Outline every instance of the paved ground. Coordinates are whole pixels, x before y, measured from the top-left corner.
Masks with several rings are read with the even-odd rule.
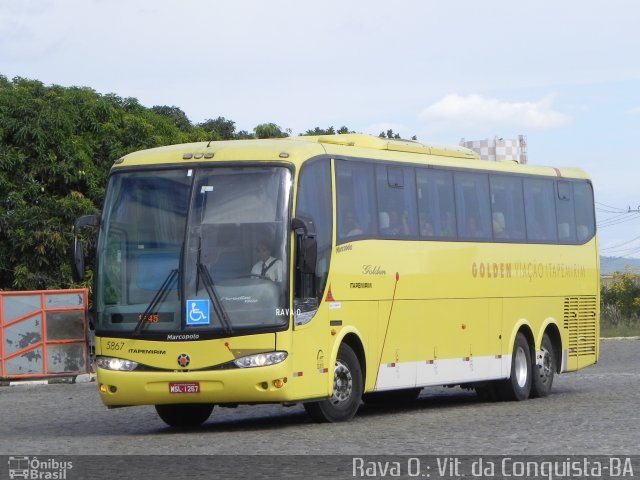
[[[407,406],[376,408],[363,406],[354,420],[344,424],[322,425],[311,423],[301,406],[286,408],[278,406],[242,406],[236,409],[216,409],[208,422],[197,431],[177,432],[165,427],[151,406],[108,410],[100,404],[95,383],[34,386],[0,387],[0,455],[111,454],[332,454],[361,455],[461,455],[520,454],[533,455],[606,454],[619,455],[640,454],[640,340],[604,340],[600,364],[581,371],[556,377],[553,392],[548,398],[519,402],[483,403],[474,394],[460,389],[428,388],[417,401]]]

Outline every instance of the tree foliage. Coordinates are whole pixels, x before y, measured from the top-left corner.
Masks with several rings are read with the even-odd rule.
[[[336,131],[332,125],[324,130],[316,126],[313,130],[308,130],[301,135],[306,136],[329,135],[355,133],[354,131],[350,131],[345,125],[341,127]]]
[[[274,123],[267,123],[258,125],[254,129],[255,137],[260,139],[271,138],[280,138],[289,137],[291,132],[290,129],[282,130],[279,126]]]
[[[101,95],[89,88],[46,86],[39,81],[16,78],[11,81],[0,75],[0,289],[28,289],[65,288],[71,285],[68,248],[74,219],[81,214],[94,213],[102,203],[107,174],[114,160],[132,151],[168,144],[195,140],[204,135],[199,129],[182,130],[176,124],[179,109],[147,109],[132,98],[121,98],[113,94]]]
[[[388,129],[386,132],[382,131],[379,135],[380,138],[397,139],[401,139],[400,134],[396,133],[394,133],[392,129]]]
[[[601,300],[603,307],[607,306],[612,307],[624,317],[638,317],[640,314],[640,279],[637,275],[630,272],[616,272],[608,286],[604,284],[601,289]]]
[[[179,108],[174,106],[153,106],[151,110],[155,113],[159,115],[163,116],[170,120],[178,129],[184,132],[189,132],[193,127],[191,122],[188,118],[185,112]]]
[[[102,95],[87,87],[45,86],[42,82],[17,77],[10,80],[0,74],[0,290],[31,290],[75,287],[71,278],[69,246],[71,242],[73,221],[80,215],[98,212],[102,205],[107,177],[113,161],[133,151],[165,145],[196,141],[288,137],[292,132],[273,123],[259,124],[252,132],[236,131],[235,122],[220,116],[194,125],[180,108],[173,106],[144,107],[134,98],[122,98],[113,94]],[[348,127],[321,129],[317,127],[306,134],[350,133]],[[92,266],[89,258],[88,275],[90,279]]]
[[[394,133],[392,129],[388,129],[385,133],[385,131],[380,132],[379,137],[381,138],[396,139],[400,139],[402,138],[400,134],[398,133]],[[410,140],[417,140],[417,136],[413,135]]]
[[[227,140],[236,139],[235,122],[234,122],[223,117],[218,117],[215,119],[208,119],[197,125],[202,129],[210,136],[209,140]]]

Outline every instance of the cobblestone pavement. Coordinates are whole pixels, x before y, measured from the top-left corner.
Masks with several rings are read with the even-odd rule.
[[[475,394],[458,388],[426,388],[417,401],[402,407],[363,407],[351,422],[340,424],[313,424],[301,407],[261,406],[241,406],[235,409],[216,408],[210,420],[197,431],[177,432],[165,427],[151,406],[107,410],[100,402],[95,383],[0,387],[0,455],[81,454],[303,454],[487,455],[494,454],[558,455],[581,454],[640,454],[640,340],[604,340],[602,344],[600,364],[577,372],[556,376],[552,393],[548,398],[517,402],[484,403]]]

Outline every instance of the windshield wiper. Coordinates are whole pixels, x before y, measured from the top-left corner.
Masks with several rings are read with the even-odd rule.
[[[206,266],[199,262],[197,265],[198,272],[203,280],[204,286],[213,304],[214,311],[219,318],[223,328],[227,334],[232,334],[233,330],[231,323],[220,299],[216,292],[213,280]]]
[[[165,279],[159,290],[156,293],[137,323],[132,335],[134,336],[138,336],[154,311],[159,304],[163,302],[166,298],[170,289],[174,284],[177,277],[178,271],[177,269],[173,269]]]

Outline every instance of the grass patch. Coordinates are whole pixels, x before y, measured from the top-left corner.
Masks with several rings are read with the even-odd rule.
[[[613,326],[601,324],[600,334],[602,338],[623,337],[633,337],[640,336],[640,327],[636,326],[632,326],[624,325]]]
[[[621,313],[620,309],[613,305],[609,304],[603,304],[601,309],[600,330],[600,334],[602,338],[611,337],[625,337],[640,336],[640,316],[635,314],[631,315],[625,315]]]

